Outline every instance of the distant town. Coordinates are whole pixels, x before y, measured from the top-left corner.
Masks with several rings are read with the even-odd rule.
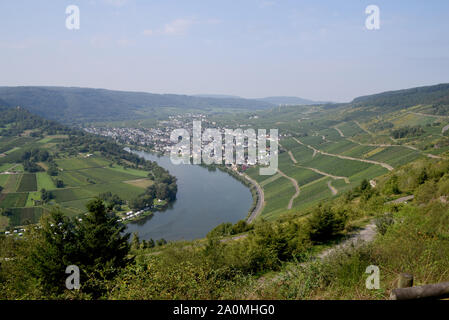
[[[93,126],[83,128],[87,132],[103,136],[110,137],[120,143],[128,145],[135,145],[144,147],[153,152],[165,155],[169,155],[172,147],[175,143],[170,140],[171,133],[176,129],[186,129],[191,135],[193,130],[193,121],[201,121],[203,130],[206,128],[212,128],[217,129],[224,134],[226,129],[242,129],[246,128],[250,125],[242,124],[237,128],[232,128],[226,125],[221,127],[214,121],[209,120],[207,115],[203,114],[197,114],[187,113],[181,115],[169,116],[168,120],[164,120],[158,121],[157,127],[151,128],[111,127],[103,126],[99,127]],[[244,139],[246,137],[242,131],[241,138],[237,132],[236,137],[237,141],[239,137],[243,142],[243,147],[247,148],[248,144],[248,140]],[[245,166],[254,165],[254,163],[249,163],[248,158],[245,151]],[[236,147],[242,147],[241,143],[236,141]],[[203,141],[203,145],[210,143]],[[214,156],[212,151],[211,156]],[[269,140],[269,133],[267,137]]]

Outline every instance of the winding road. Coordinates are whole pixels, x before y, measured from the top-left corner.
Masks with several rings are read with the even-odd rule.
[[[245,174],[239,173],[239,175],[243,176],[255,186],[258,196],[258,200],[256,206],[253,211],[247,219],[247,223],[249,224],[253,223],[256,218],[260,215],[263,209],[264,205],[264,194],[263,190],[257,181],[256,181]]]
[[[299,196],[300,192],[300,189],[298,184],[296,180],[288,176],[278,169],[279,174],[280,174],[284,177],[290,180],[295,188],[296,192],[295,193],[291,198],[287,207],[288,211],[289,210],[292,208],[294,199],[295,199]]]
[[[296,138],[293,138],[296,142],[300,144],[305,146],[314,151],[314,153],[320,153],[324,155],[336,157],[342,159],[356,161],[368,163],[382,166],[383,167],[390,171],[394,169],[391,165],[385,163],[372,160],[362,159],[346,156],[335,154],[331,154],[317,149],[309,145],[305,144]]]
[[[338,194],[338,190],[334,187],[331,185],[331,181],[328,181],[328,184],[327,184],[333,195],[337,195]]]

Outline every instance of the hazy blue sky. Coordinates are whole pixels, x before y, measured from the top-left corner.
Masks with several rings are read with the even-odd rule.
[[[97,0],[73,1],[57,0],[1,0],[0,5],[0,85],[47,85],[78,86],[164,93],[201,94],[229,94],[251,97],[289,95],[322,100],[346,101],[360,95],[395,89],[449,82],[449,1],[393,1],[329,0],[325,1],[261,0],[220,1],[178,0]],[[81,30],[71,31],[65,28],[65,7],[71,4],[80,6]],[[365,8],[372,3],[380,7],[381,30],[370,31],[365,28]]]

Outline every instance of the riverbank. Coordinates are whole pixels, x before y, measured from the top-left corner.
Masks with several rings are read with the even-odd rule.
[[[245,221],[249,224],[255,221],[255,220],[261,213],[263,209],[264,205],[264,194],[263,190],[259,184],[254,180],[244,173],[239,172],[232,169],[226,166],[206,165],[201,165],[208,168],[215,168],[227,173],[250,189],[252,195],[253,201],[252,205],[248,211],[247,220]]]

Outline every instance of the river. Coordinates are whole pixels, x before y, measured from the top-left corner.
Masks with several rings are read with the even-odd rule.
[[[157,156],[153,154],[141,151],[135,151],[136,154],[148,160],[156,161],[160,166],[166,169],[177,178],[178,191],[176,200],[171,207],[162,212],[157,212],[151,216],[142,219],[138,221],[129,223],[126,231],[131,233],[137,232],[140,239],[148,240],[151,238],[155,240],[163,238],[167,240],[190,240],[205,237],[208,232],[218,225],[224,222],[234,223],[240,220],[245,219],[252,204],[252,196],[250,190],[240,182],[229,175],[218,170],[210,171],[206,168],[194,165],[174,165],[168,156]]]

